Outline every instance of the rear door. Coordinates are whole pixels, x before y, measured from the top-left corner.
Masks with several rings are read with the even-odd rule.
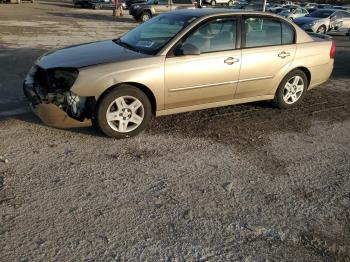
[[[277,87],[282,76],[286,74],[295,54],[296,49],[295,40],[295,32],[293,27],[287,23],[279,19],[275,18],[260,16],[243,16],[242,33],[243,42],[241,70],[235,98],[244,98],[268,95]]]

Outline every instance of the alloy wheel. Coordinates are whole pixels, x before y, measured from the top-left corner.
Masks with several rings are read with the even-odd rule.
[[[299,76],[295,76],[286,82],[286,83],[283,90],[283,99],[285,103],[289,104],[293,104],[299,100],[304,90],[304,86],[305,86],[303,78]]]
[[[121,96],[114,100],[109,106],[106,113],[106,118],[109,126],[115,131],[123,133],[127,133],[132,131],[139,127],[143,120],[145,116],[145,110],[143,105],[140,100],[132,96]]]

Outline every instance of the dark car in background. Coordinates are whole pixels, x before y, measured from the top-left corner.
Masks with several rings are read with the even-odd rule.
[[[126,6],[129,10],[131,6],[135,4],[140,4],[145,3],[148,1],[146,0],[127,0],[125,1],[126,5]]]
[[[92,8],[95,9],[111,9],[115,8],[115,0],[92,0],[91,5]],[[124,9],[128,8],[126,6],[125,0],[119,0],[120,4],[121,4],[123,9]]]
[[[75,6],[79,6],[83,8],[103,9],[113,9],[115,6],[115,0],[73,0],[73,2]],[[126,9],[126,5],[125,0],[119,0],[121,5],[123,9]]]
[[[179,9],[190,9],[195,8],[195,3],[191,0],[149,0],[145,3],[131,5],[130,9],[129,7],[129,12],[137,21],[144,22],[148,20],[152,17],[157,15],[163,13]]]

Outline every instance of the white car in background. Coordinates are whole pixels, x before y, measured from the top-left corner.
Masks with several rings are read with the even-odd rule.
[[[282,10],[278,15],[279,15],[288,19],[293,20],[300,17],[303,17],[309,14],[309,13],[305,8],[297,7],[293,7],[291,8]]]
[[[294,22],[299,26],[306,31],[326,34],[329,31],[333,30],[346,33],[346,34],[350,35],[350,12],[340,10],[332,9],[319,9],[303,17],[295,19]]]

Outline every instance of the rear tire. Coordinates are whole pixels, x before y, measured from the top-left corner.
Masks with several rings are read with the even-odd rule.
[[[110,137],[120,139],[135,136],[147,128],[153,116],[152,108],[149,98],[139,89],[130,85],[121,85],[109,91],[102,97],[97,106],[95,123],[104,134]]]
[[[327,29],[325,25],[321,25],[316,31],[317,33],[326,34],[327,30]]]
[[[308,86],[308,80],[305,73],[302,70],[296,69],[287,74],[283,79],[280,84],[275,94],[274,103],[278,108],[283,109],[289,108],[294,106],[300,103],[306,93]]]

